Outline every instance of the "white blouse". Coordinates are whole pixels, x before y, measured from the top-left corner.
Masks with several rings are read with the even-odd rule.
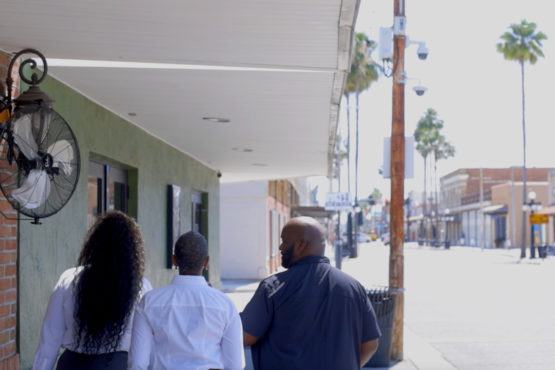
[[[74,297],[73,282],[82,270],[82,266],[68,269],[62,273],[50,297],[44,319],[39,342],[35,355],[33,365],[33,370],[50,370],[54,367],[58,354],[60,348],[65,348],[77,352],[81,352],[74,342],[75,335],[74,330]],[[121,338],[117,351],[128,351],[130,346],[133,317],[133,309],[127,325]],[[139,299],[148,291],[152,289],[151,283],[144,277]],[[98,353],[103,353],[106,351],[101,351]]]

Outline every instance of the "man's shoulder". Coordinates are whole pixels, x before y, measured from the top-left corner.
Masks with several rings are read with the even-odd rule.
[[[161,287],[155,288],[148,291],[144,293],[144,299],[147,301],[156,300],[166,295],[166,293],[172,290],[171,285],[167,285]]]
[[[233,301],[224,293],[214,288],[207,285],[205,287],[201,285],[201,289],[188,289],[190,288],[170,283],[168,285],[151,290],[145,293],[144,297],[146,305],[157,305],[164,304],[165,301],[173,301],[174,303],[178,302],[182,299],[189,299],[193,297],[197,297],[197,299],[202,299],[199,297],[203,296],[212,300],[212,302],[217,301],[224,305],[233,305]]]
[[[212,295],[216,299],[221,300],[227,303],[228,304],[234,305],[233,301],[223,292],[222,291],[211,286],[207,286],[204,290],[207,294]]]
[[[334,280],[334,284],[344,287],[350,287],[354,289],[360,290],[360,289],[364,290],[364,288],[360,282],[353,277],[346,273],[334,267],[331,267],[329,272],[330,278]]]
[[[281,272],[267,277],[261,281],[259,287],[263,289],[268,293],[271,293],[277,289],[283,286],[290,278],[291,273],[289,269],[285,271]]]

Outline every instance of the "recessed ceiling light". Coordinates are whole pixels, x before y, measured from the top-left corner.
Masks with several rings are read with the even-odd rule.
[[[231,121],[231,120],[227,118],[215,117],[202,117],[202,119],[208,121],[218,123],[227,123]]]
[[[129,112],[128,115],[132,117],[135,117],[137,114],[134,112]]]
[[[268,165],[269,164],[261,163],[253,163],[252,166],[263,167],[267,167]]]
[[[253,152],[253,149],[248,148],[244,148],[243,151],[244,152]]]

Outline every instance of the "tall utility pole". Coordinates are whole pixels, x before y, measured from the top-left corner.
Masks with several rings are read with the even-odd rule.
[[[393,341],[391,355],[392,360],[403,360],[404,294],[402,290],[404,286],[404,256],[403,252],[404,234],[404,217],[403,213],[404,197],[405,150],[404,107],[405,85],[401,80],[405,80],[404,67],[404,58],[406,42],[405,31],[405,11],[404,0],[394,0],[394,24],[393,57],[392,119],[391,150],[391,167],[390,171],[391,177],[390,231],[390,248],[389,281],[390,287],[401,288],[397,298],[396,311],[394,317]]]

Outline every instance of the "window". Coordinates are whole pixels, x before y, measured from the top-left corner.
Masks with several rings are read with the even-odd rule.
[[[207,194],[199,192],[193,191],[191,196],[192,206],[192,221],[191,230],[198,232],[208,239],[207,216]]]
[[[99,215],[103,214],[110,210],[119,210],[128,214],[129,191],[127,170],[106,164],[91,160],[89,161],[88,184],[88,200],[87,204],[88,224],[89,227],[93,225]]]
[[[208,242],[208,194],[200,192],[193,191],[191,197],[192,224],[191,227],[192,230],[198,232],[203,235]],[[209,281],[209,271],[204,269],[203,274],[207,281]]]

